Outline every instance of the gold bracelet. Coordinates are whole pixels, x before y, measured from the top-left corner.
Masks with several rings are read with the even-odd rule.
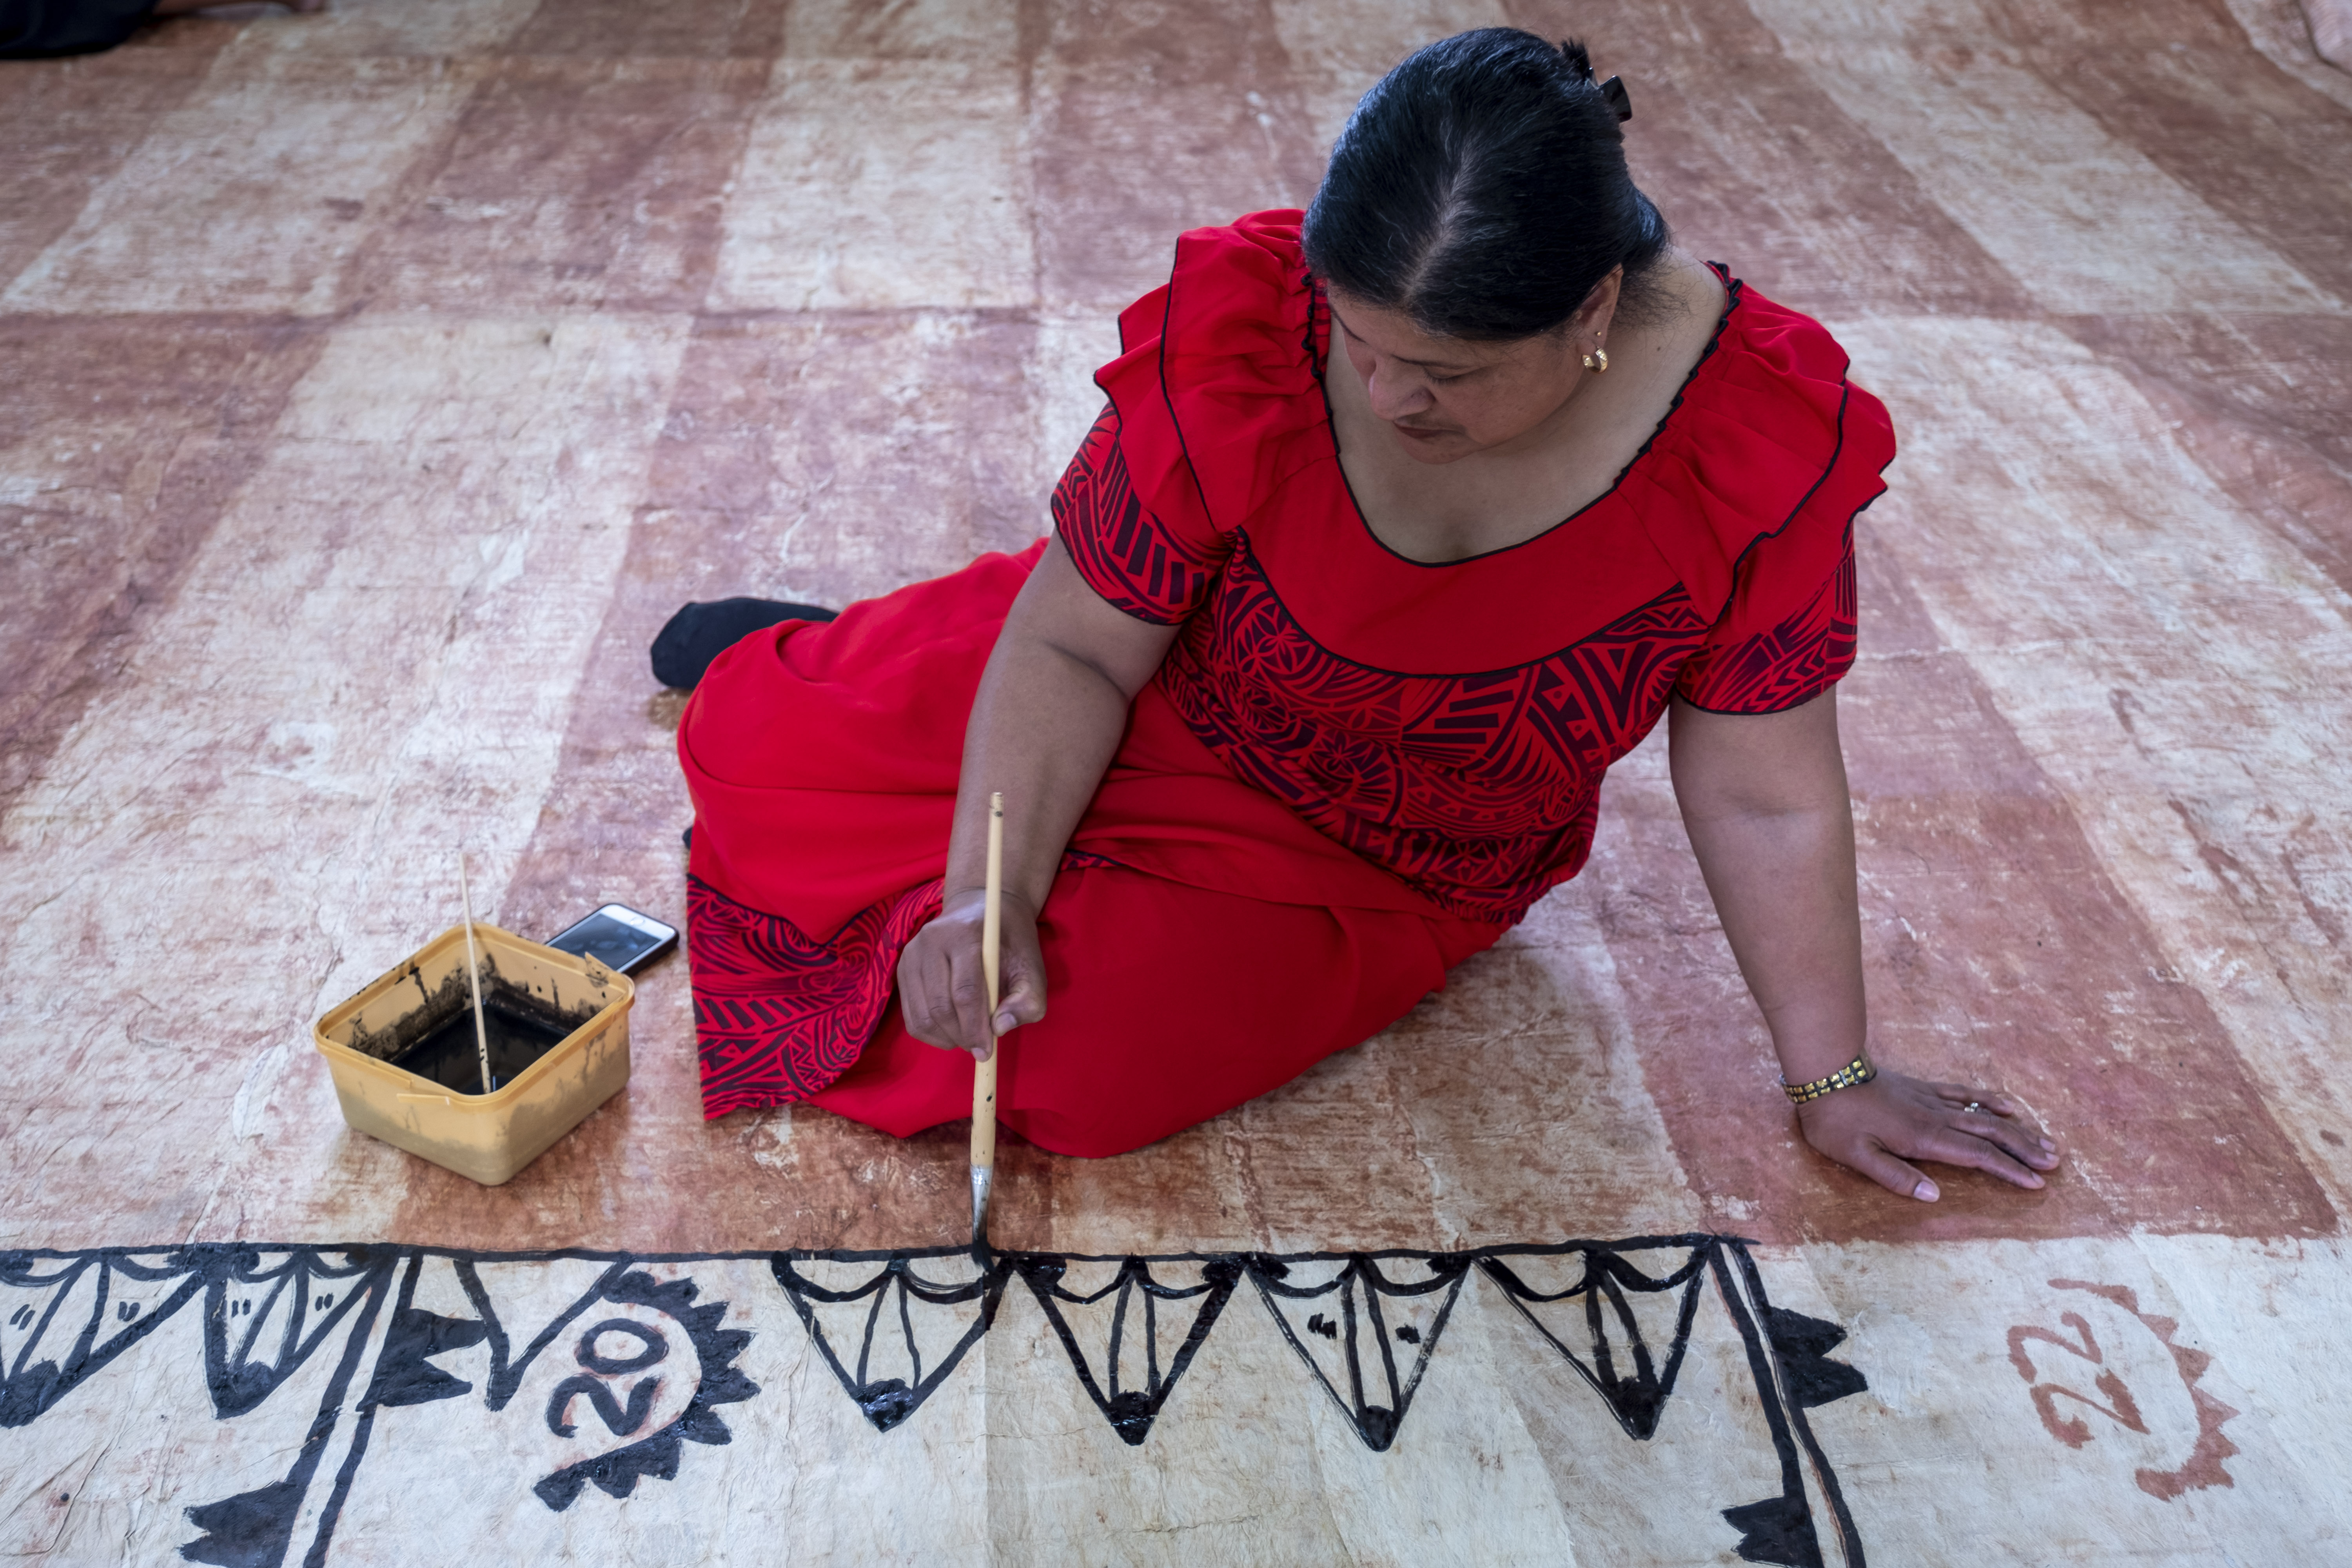
[[[1806,1083],[1791,1085],[1782,1077],[1778,1080],[1790,1101],[1801,1105],[1840,1089],[1866,1083],[1875,1077],[1875,1070],[1864,1057],[1857,1056],[1850,1064],[1826,1076]]]

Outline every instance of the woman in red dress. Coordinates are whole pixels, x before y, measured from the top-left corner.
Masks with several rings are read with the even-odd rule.
[[[1051,538],[818,620],[795,613],[691,606],[663,637],[694,691],[678,738],[694,799],[689,931],[706,1110],[807,1101],[901,1136],[969,1113],[971,1054],[1005,1036],[1000,1119],[1049,1151],[1097,1157],[1131,1150],[1234,1107],[1384,1028],[1585,863],[1604,771],[1667,718],[1675,784],[1696,852],[1815,1148],[1905,1194],[1937,1195],[1910,1159],[1947,1161],[2039,1187],[2055,1147],[1998,1093],[1868,1068],[1851,818],[1833,691],[1854,655],[1853,524],[1895,451],[1888,419],[1822,328],[1678,252],[1624,168],[1622,89],[1595,82],[1582,47],[1490,28],[1429,46],[1366,95],[1309,212],[1268,212],[1181,237],[1171,279],[1120,316],[1122,353],[1096,377],[1109,402],[1055,493]],[[1005,795],[1004,1000],[992,1017],[978,976],[984,802]]]

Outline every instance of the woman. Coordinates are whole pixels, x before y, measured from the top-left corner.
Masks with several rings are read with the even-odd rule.
[[[968,1112],[971,1054],[1011,1031],[998,1095],[1002,1121],[1050,1151],[1099,1156],[1139,1146],[1234,1106],[1385,1027],[1585,861],[1603,771],[1667,717],[1675,787],[1698,858],[1814,1148],[1905,1194],[1937,1195],[1910,1159],[1966,1164],[2033,1188],[2055,1148],[2000,1095],[1868,1068],[1852,835],[1833,697],[1854,650],[1851,519],[1879,492],[1892,433],[1824,331],[1679,252],[1624,168],[1622,88],[1595,83],[1584,49],[1488,28],[1422,49],[1362,100],[1308,213],[1264,213],[1181,238],[1171,281],[1121,315],[1122,353],[1097,376],[1110,401],[1055,494],[1053,538],[818,621],[793,617],[735,643],[711,663],[680,726],[680,752],[697,803],[689,921],[707,1110],[803,1100],[902,1136]],[[1003,1001],[992,1016],[978,978],[985,801],[1006,798]],[[687,611],[663,634],[667,658],[734,638],[768,612],[739,602]]]

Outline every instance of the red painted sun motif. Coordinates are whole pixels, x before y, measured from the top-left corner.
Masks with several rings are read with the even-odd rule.
[[[2034,1403],[2047,1431],[2071,1447],[2079,1447],[2092,1439],[2090,1428],[2079,1416],[2062,1416],[2054,1402],[2061,1396],[2107,1415],[2129,1430],[2146,1432],[2137,1405],[2118,1377],[2104,1368],[2104,1357],[2082,1316],[2066,1312],[2060,1320],[2082,1336],[2081,1349],[2050,1331],[2029,1325],[2014,1326],[2008,1334],[2011,1363],[2032,1388]],[[2178,1321],[2143,1311],[2130,1288],[2055,1278],[2048,1282],[2054,1289],[2084,1291],[2112,1303],[2139,1321],[2169,1352],[2199,1418],[2198,1437],[2184,1463],[2172,1470],[2138,1469],[2134,1477],[2141,1490],[2168,1501],[2198,1488],[2235,1486],[2221,1461],[2241,1452],[2221,1428],[2240,1412],[2213,1397],[2199,1384],[2212,1360],[2209,1353],[2175,1343]],[[2062,1385],[2041,1381],[2024,1345],[2030,1340],[2043,1341],[2103,1368],[2095,1386],[2112,1403],[2103,1406]]]

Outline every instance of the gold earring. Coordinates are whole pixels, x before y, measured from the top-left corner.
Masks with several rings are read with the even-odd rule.
[[[1584,368],[1595,374],[1604,374],[1610,366],[1605,349],[1597,347],[1594,351],[1582,356],[1582,363]]]

